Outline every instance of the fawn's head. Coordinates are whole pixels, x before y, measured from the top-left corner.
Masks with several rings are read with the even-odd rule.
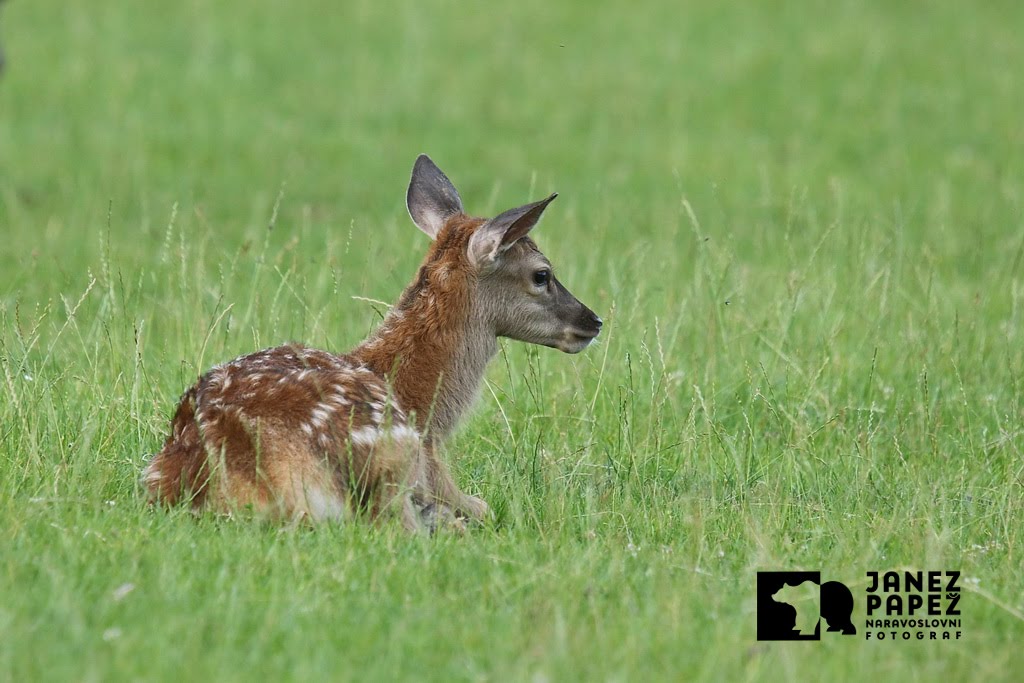
[[[425,154],[416,160],[407,194],[407,206],[414,223],[435,241],[424,265],[439,264],[445,271],[466,273],[473,313],[492,329],[495,335],[555,348],[568,353],[580,353],[598,334],[602,325],[601,319],[572,295],[554,276],[550,262],[527,235],[536,225],[546,207],[557,195],[553,194],[546,199],[509,210],[489,220],[469,218],[464,212],[459,194],[447,177]]]

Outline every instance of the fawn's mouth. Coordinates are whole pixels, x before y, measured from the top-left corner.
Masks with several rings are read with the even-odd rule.
[[[563,338],[557,343],[556,348],[566,353],[573,354],[583,351],[599,334],[599,330],[585,330],[576,329],[567,331]]]

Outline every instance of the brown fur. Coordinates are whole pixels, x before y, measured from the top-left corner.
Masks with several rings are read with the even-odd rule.
[[[163,449],[148,465],[144,478],[153,500],[170,503],[188,500],[197,508],[208,506],[221,511],[249,507],[262,512],[317,518],[338,516],[344,509],[366,504],[375,517],[402,488],[423,479],[419,440],[404,411],[388,400],[388,388],[380,378],[354,359],[296,345],[287,345],[245,356],[207,372],[182,398]],[[407,518],[403,510],[403,523],[415,529],[415,516]]]
[[[463,368],[468,356],[480,355],[480,350],[471,347],[481,345],[474,335],[473,297],[477,277],[464,256],[470,236],[483,220],[459,216],[448,223],[432,245],[414,282],[407,288],[374,336],[351,353],[381,377],[392,377],[392,384],[398,403],[414,414],[418,429],[443,439],[451,432],[460,410],[464,393],[459,383],[471,368]],[[494,349],[483,348],[483,353],[489,358]],[[492,347],[497,339],[490,334]]]
[[[162,450],[148,463],[142,478],[152,501],[226,511],[247,507],[264,514],[319,519],[344,517],[361,508],[375,520],[392,511],[410,531],[421,527],[420,509],[425,519],[453,519],[450,510],[479,520],[489,509],[482,500],[462,493],[439,457],[438,448],[476,398],[488,360],[495,354],[499,333],[576,352],[597,334],[601,321],[560,286],[548,305],[519,310],[514,307],[525,295],[514,291],[521,273],[551,267],[525,234],[534,225],[546,203],[523,220],[509,221],[520,233],[501,261],[492,259],[486,268],[472,259],[474,235],[483,229],[497,230],[488,221],[463,215],[456,190],[441,196],[428,184],[421,198],[415,170],[409,200],[414,218],[436,219],[434,240],[417,275],[374,335],[345,356],[292,344],[264,350],[213,368],[182,396]],[[557,320],[588,315],[597,323],[594,329]],[[535,340],[539,323],[547,324],[557,331]],[[522,337],[504,330],[526,320]]]

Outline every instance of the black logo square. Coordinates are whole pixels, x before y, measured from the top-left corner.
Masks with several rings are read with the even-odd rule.
[[[822,619],[828,625],[827,631],[851,635],[857,634],[851,620],[854,604],[852,592],[842,583],[833,580],[822,584],[819,571],[791,571],[787,572],[757,572],[757,640],[820,640],[821,624]],[[792,603],[794,595],[809,581],[816,588],[817,600]],[[798,627],[799,623],[808,624],[812,619],[814,623],[813,633],[805,628],[802,632]],[[798,610],[811,611],[800,615]]]

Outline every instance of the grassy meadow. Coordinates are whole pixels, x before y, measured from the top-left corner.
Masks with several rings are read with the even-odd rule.
[[[0,6],[0,32],[8,62],[0,81],[0,681],[356,680],[533,681],[1017,680],[1024,665],[1024,193],[1024,5],[1011,2],[541,2],[285,2],[281,0],[75,3],[14,1]],[[292,528],[147,508],[136,481],[146,455],[160,448],[178,395],[208,366],[261,347],[296,340],[341,352],[363,339],[414,273],[427,244],[404,210],[407,175],[418,152],[428,152],[457,184],[468,210],[485,216],[559,191],[535,235],[567,287],[606,320],[601,340],[578,357],[503,341],[478,407],[447,449],[457,480],[493,507],[494,523],[463,537],[412,538],[359,524]],[[816,569],[863,597],[869,570],[962,570],[963,637],[959,642],[877,642],[825,633],[819,643],[756,642],[755,572]]]

